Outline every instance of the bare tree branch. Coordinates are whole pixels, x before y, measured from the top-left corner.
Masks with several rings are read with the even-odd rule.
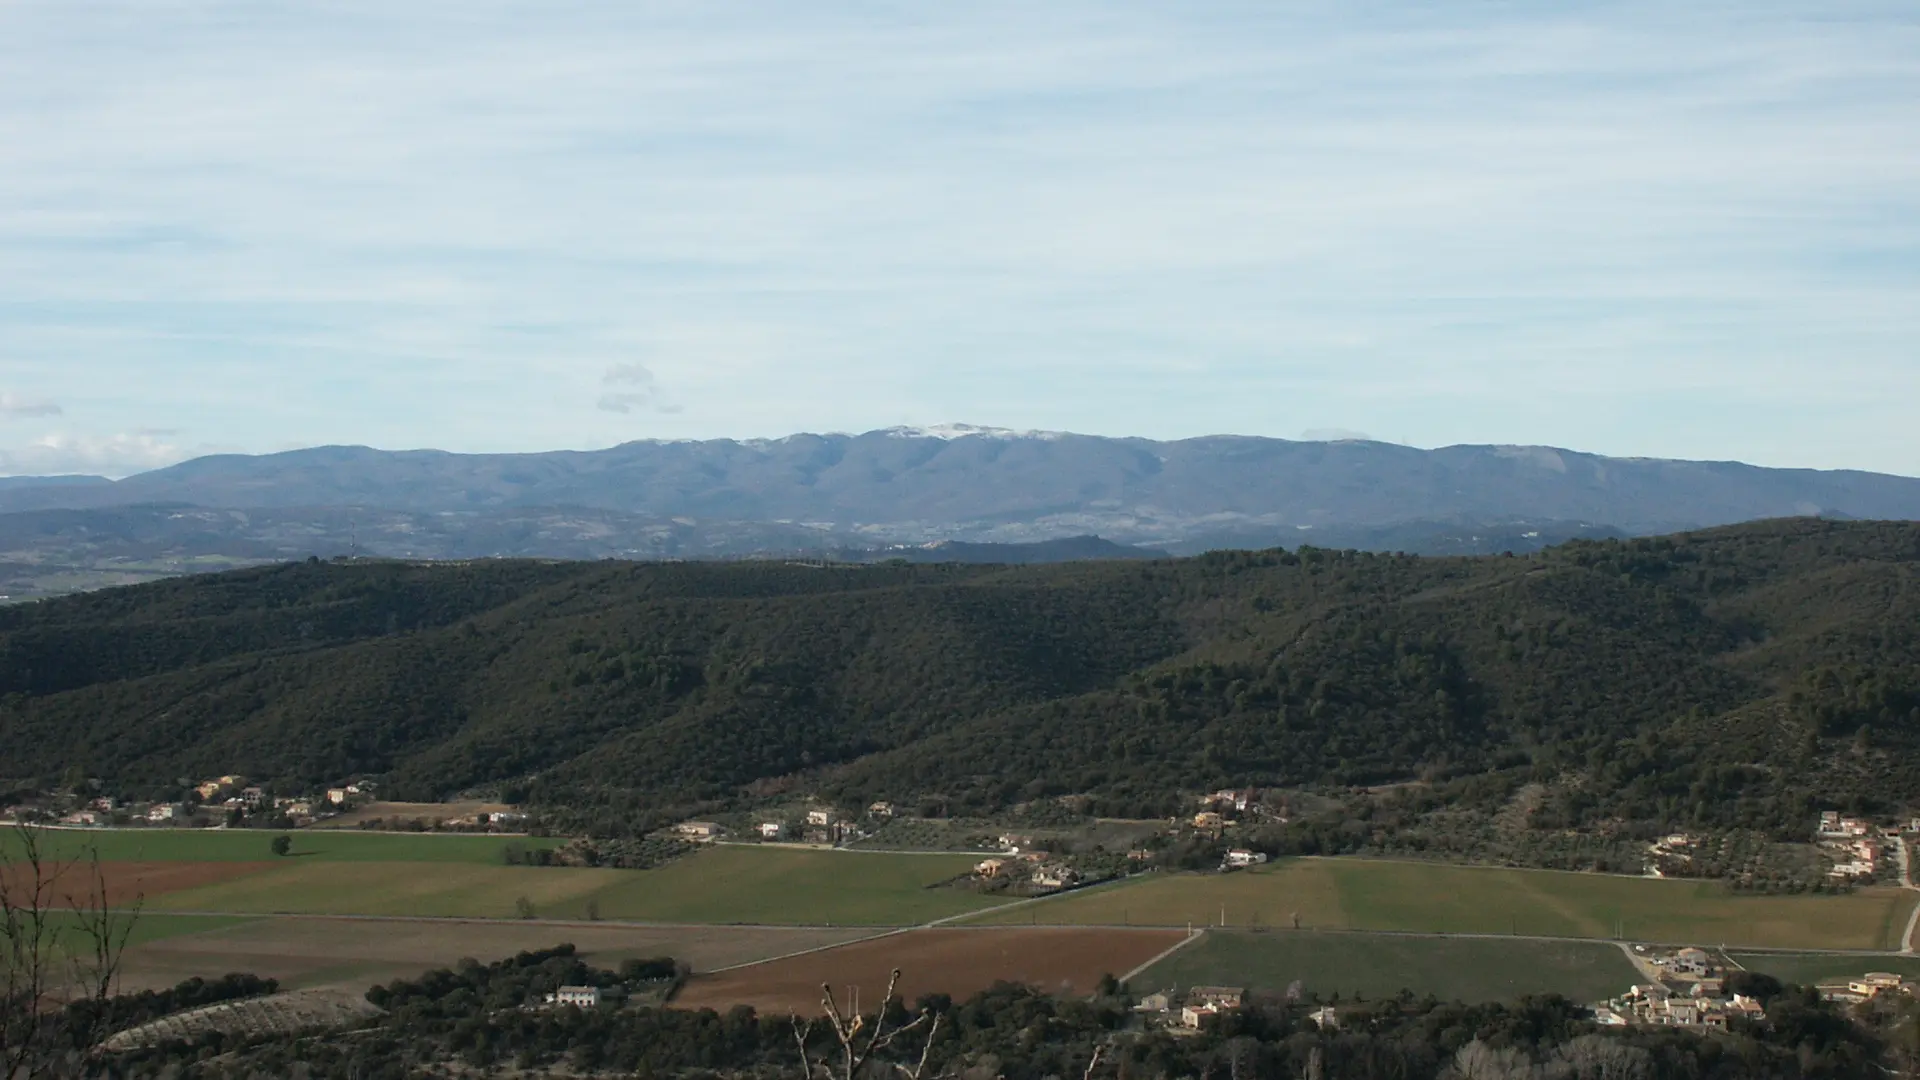
[[[97,848],[90,845],[87,856],[62,857],[43,849],[40,830],[17,823],[6,846],[0,846],[0,967],[4,967],[4,998],[0,1000],[0,1079],[51,1074],[69,1051],[90,1046],[102,1036],[108,1016],[105,1004],[116,988],[121,960],[141,911],[139,898],[127,909],[113,908]],[[79,1010],[49,1011],[56,998],[89,1005]]]

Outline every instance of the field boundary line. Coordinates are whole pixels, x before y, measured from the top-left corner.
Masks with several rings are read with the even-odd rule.
[[[795,951],[787,954],[730,965],[703,972],[694,972],[695,976],[716,975],[778,962],[902,935],[924,928],[917,926],[896,928],[868,936]]]
[[[1120,983],[1129,983],[1160,963],[1199,940],[1207,932],[1203,929],[1195,929],[1179,942],[1119,978]]]

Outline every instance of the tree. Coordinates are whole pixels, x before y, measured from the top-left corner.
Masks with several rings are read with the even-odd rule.
[[[597,898],[590,898],[586,901],[585,908],[585,917],[590,921],[600,921],[600,910]]]
[[[853,1007],[843,1011],[828,984],[822,984],[822,1004],[829,1032],[836,1043],[821,1054],[809,1049],[816,1023],[813,1019],[803,1022],[796,1016],[791,1018],[794,1037],[809,1080],[859,1080],[876,1054],[884,1054],[896,1041],[924,1027],[927,1031],[916,1063],[895,1062],[892,1067],[906,1080],[922,1080],[943,1019],[941,1015],[928,1009],[909,1022],[889,1028],[889,1016],[897,1002],[896,988],[902,972],[895,968],[872,1024]]]
[[[271,843],[271,850],[274,855],[283,857],[290,854],[292,839],[286,835],[275,836]]]
[[[112,906],[96,847],[79,856],[61,857],[43,848],[39,830],[17,824],[9,843],[0,845],[0,978],[5,982],[0,1002],[0,1077],[65,1075],[78,1072],[78,1054],[101,1039],[108,1011],[103,1005],[115,992],[122,954],[140,914],[141,897],[122,909]],[[47,1005],[57,1002],[93,1006],[81,1009],[50,1010]]]
[[[531,900],[523,895],[515,899],[515,910],[517,918],[529,920],[535,918],[536,914],[535,908]]]

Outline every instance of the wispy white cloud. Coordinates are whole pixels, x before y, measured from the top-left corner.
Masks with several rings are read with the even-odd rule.
[[[103,434],[162,423],[254,448],[296,441],[523,449],[627,439],[639,412],[661,436],[763,435],[974,418],[1010,426],[1162,435],[1297,431],[1328,415],[1405,442],[1559,442],[1584,448],[1920,471],[1920,430],[1885,411],[1920,385],[1920,47],[1912,6],[1887,3],[1383,7],[985,3],[935,11],[790,5],[61,3],[29,0],[0,9],[0,371],[67,406],[66,425]],[[637,355],[650,381],[606,382]]]
[[[118,477],[170,465],[207,451],[207,447],[186,448],[165,435],[135,432],[100,435],[57,433],[44,435],[21,447],[9,448],[0,447],[0,475],[38,475],[99,474]]]
[[[27,397],[7,391],[0,391],[0,419],[42,418],[62,415],[63,410],[58,403],[48,399]]]

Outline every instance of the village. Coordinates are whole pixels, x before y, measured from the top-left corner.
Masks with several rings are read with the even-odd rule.
[[[1226,840],[1238,826],[1286,823],[1284,810],[1258,789],[1221,790],[1196,797],[1197,811],[1189,816],[1134,823],[1136,844],[1111,850],[1096,845],[1092,851],[1064,834],[1073,830],[1002,828],[969,837],[964,848],[944,848],[988,855],[975,864],[965,883],[978,890],[1021,896],[1040,896],[1113,879],[1146,869],[1156,853],[1150,845],[1178,839]],[[730,821],[702,819],[683,821],[658,835],[691,844],[752,843],[825,847],[866,846],[901,816],[892,802],[875,801],[859,812],[809,801]],[[1218,869],[1228,873],[1268,862],[1269,854],[1243,846],[1230,846],[1222,852]]]
[[[328,822],[377,803],[377,782],[367,779],[294,794],[251,783],[244,775],[230,774],[198,781],[176,798],[159,800],[127,799],[94,792],[92,783],[78,783],[0,808],[0,822],[79,828],[302,828]],[[530,815],[508,807],[435,816],[429,823],[434,830],[473,832],[513,832],[525,829]],[[390,825],[420,830],[429,827],[428,821],[389,822],[375,818],[353,822],[360,828]]]
[[[1590,1005],[1597,1022],[1608,1026],[1646,1025],[1725,1030],[1734,1019],[1763,1020],[1766,1006],[1757,997],[1741,991],[1741,968],[1705,949],[1694,947],[1660,950],[1634,946],[1634,963],[1649,979],[1628,987],[1620,996]],[[1884,997],[1916,995],[1916,984],[1895,973],[1867,972],[1856,976],[1819,983],[1815,989],[1828,1001],[1857,1004]]]

